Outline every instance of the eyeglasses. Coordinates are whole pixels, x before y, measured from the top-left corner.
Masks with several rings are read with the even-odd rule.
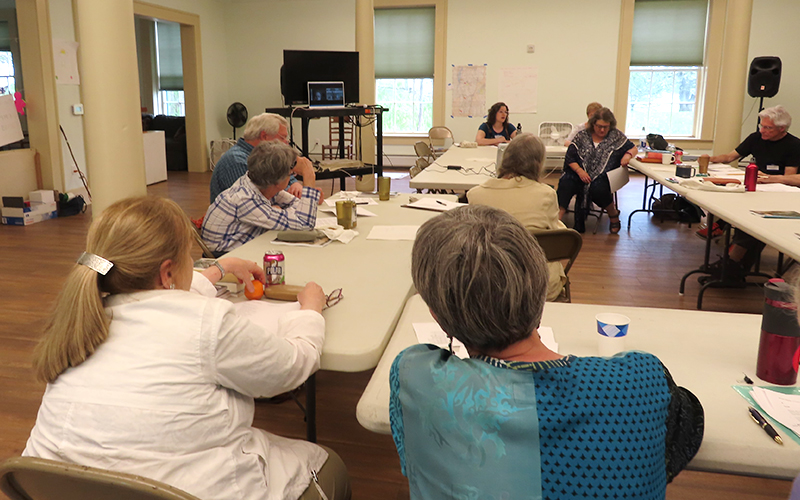
[[[339,303],[343,298],[342,288],[334,289],[327,297],[325,307],[324,305],[323,310],[330,308]]]
[[[610,127],[610,125],[603,125],[595,124],[594,126],[595,128],[603,130],[611,128]]]
[[[778,128],[777,126],[771,126],[763,125],[759,125],[759,128],[762,130],[774,130]]]

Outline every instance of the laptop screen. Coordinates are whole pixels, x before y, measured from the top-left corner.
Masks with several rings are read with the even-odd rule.
[[[341,82],[308,82],[308,97],[309,107],[322,107],[345,106],[344,95],[344,84]]]

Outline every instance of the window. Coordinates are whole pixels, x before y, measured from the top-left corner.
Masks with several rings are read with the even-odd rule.
[[[375,8],[375,59],[376,99],[377,103],[390,109],[383,117],[383,129],[385,134],[426,134],[433,125],[433,87],[435,35],[435,7],[425,7],[421,8]]]
[[[9,28],[9,23],[6,21],[0,21],[0,95],[7,94],[13,94],[16,90],[16,84],[13,58],[11,50],[11,36]]]
[[[12,94],[16,91],[15,84],[14,70],[12,54],[10,51],[0,51],[0,95],[7,94]]]
[[[625,134],[632,137],[642,137],[649,133],[656,133],[671,137],[695,137],[699,135],[699,93],[702,89],[706,26],[708,14],[708,0],[635,0],[633,30]]]
[[[185,116],[180,31],[180,25],[175,23],[155,21],[158,86],[158,91],[155,105],[159,113],[170,116]]]
[[[669,137],[690,137],[694,135],[697,112],[697,91],[701,68],[697,66],[681,67],[655,66],[637,66],[631,68],[628,94],[629,100],[625,134],[629,136],[643,136],[652,131]]]

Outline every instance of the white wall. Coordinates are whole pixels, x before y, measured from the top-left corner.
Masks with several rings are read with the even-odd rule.
[[[280,69],[283,62],[283,50],[318,50],[355,51],[355,0],[247,0],[228,3],[225,12],[225,27],[228,38],[227,71],[229,78],[229,102],[241,102],[246,106],[251,117],[261,113],[268,107],[279,107],[283,105],[280,89]],[[328,118],[311,121],[308,141],[313,148],[314,139],[319,139],[323,145],[328,143]],[[294,119],[294,137],[297,143],[301,141],[300,120]],[[231,127],[227,127],[227,137],[232,133]],[[322,152],[319,146],[313,153]]]
[[[80,168],[88,178],[92,175],[87,168],[85,157],[83,122],[83,117],[72,115],[72,104],[81,103],[81,90],[79,85],[56,84],[58,107],[58,114],[59,122],[67,136],[76,160]],[[54,40],[76,41],[71,0],[49,0],[52,36]],[[66,191],[82,188],[83,184],[78,174],[74,172],[75,168],[73,161],[66,144],[62,137],[61,141],[64,175],[64,190]]]
[[[206,125],[206,133],[208,141],[224,137],[229,137],[231,132],[226,121],[226,111],[229,104],[228,91],[228,83],[234,79],[227,74],[226,61],[228,54],[228,47],[234,47],[228,43],[229,34],[225,32],[224,20],[225,12],[231,7],[228,3],[215,0],[146,0],[150,3],[198,15],[200,20],[203,68],[203,80],[205,101]]]
[[[598,101],[613,110],[620,7],[620,0],[596,0],[589,2],[582,0],[505,0],[501,6],[482,0],[450,0],[448,8],[447,41],[447,82],[452,84],[452,65],[487,64],[486,110],[499,99],[498,78],[503,67],[535,66],[538,75],[537,110],[536,114],[520,114],[510,109],[510,123],[522,123],[525,132],[537,133],[541,121],[569,121],[576,124],[585,121],[585,107],[589,102]],[[446,125],[453,130],[456,141],[474,139],[478,127],[484,118],[451,118],[452,91],[446,93]],[[535,44],[535,51],[532,55],[525,51],[528,44]]]
[[[800,31],[797,27],[797,22],[800,18],[800,3],[796,0],[754,0],[751,27],[748,65],[757,56],[779,56],[782,62],[782,72],[779,92],[774,98],[764,98],[764,107],[783,105],[793,117],[796,124],[800,124],[800,88],[797,84],[800,79],[800,52],[796,49],[800,43]],[[744,99],[742,139],[756,130],[757,117],[759,98],[753,98],[745,93]],[[800,126],[795,125],[791,132],[795,135],[800,135]]]

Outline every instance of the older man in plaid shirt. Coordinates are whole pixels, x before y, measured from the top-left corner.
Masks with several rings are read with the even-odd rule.
[[[297,156],[292,148],[279,142],[263,142],[254,148],[247,161],[247,173],[239,178],[231,187],[221,193],[209,208],[204,218],[202,235],[209,248],[217,254],[222,254],[240,246],[268,230],[309,230],[315,228],[317,209],[322,194],[315,187],[315,176],[310,163],[296,161]],[[293,168],[295,173],[302,176],[304,185],[300,197],[295,197],[284,190],[288,184]]]

